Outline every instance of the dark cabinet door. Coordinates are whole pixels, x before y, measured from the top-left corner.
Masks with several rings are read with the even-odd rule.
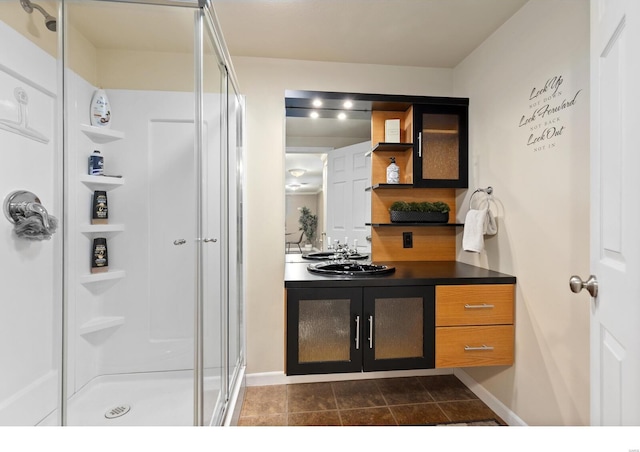
[[[316,288],[312,289],[287,289],[287,329],[286,336],[287,374],[292,375],[347,372],[359,372],[362,368],[362,288]]]
[[[364,340],[363,349],[363,367],[365,371],[410,369],[435,367],[435,290],[433,286],[409,286],[405,287],[388,287],[364,288],[363,329]]]
[[[468,188],[468,105],[414,105],[414,143],[413,166],[413,185],[417,187],[438,188]]]

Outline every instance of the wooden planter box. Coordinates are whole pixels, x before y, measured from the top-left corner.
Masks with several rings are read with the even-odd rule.
[[[449,219],[449,212],[444,213],[438,212],[425,212],[403,211],[390,211],[390,219],[392,223],[447,223]]]

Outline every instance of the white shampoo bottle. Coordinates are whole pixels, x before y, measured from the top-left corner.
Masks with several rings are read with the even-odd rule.
[[[386,171],[386,184],[399,184],[399,168],[395,161],[395,157],[390,157],[391,162]]]
[[[111,118],[110,105],[108,98],[105,91],[101,89],[95,91],[92,98],[90,110],[91,114],[91,125],[101,127],[109,128],[111,124],[110,121]]]

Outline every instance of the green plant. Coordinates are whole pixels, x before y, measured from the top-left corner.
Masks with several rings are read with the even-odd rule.
[[[433,212],[448,213],[450,209],[449,205],[445,203],[440,201],[430,202],[413,202],[397,201],[391,204],[389,211],[418,212]]]
[[[299,209],[301,214],[299,220],[300,230],[304,232],[305,237],[307,238],[307,242],[313,243],[315,238],[317,227],[317,215],[312,214],[310,208],[304,206]]]

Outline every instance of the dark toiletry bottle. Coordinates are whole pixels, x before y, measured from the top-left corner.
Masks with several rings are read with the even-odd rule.
[[[92,217],[91,224],[107,224],[108,222],[107,191],[94,191],[93,197],[92,208]]]
[[[108,271],[108,261],[107,242],[106,238],[94,238],[93,243],[91,261],[91,273],[97,273],[104,272]]]

